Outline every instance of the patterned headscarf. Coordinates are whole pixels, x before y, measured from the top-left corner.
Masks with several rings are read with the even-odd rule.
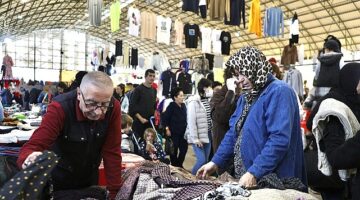
[[[243,124],[249,111],[251,106],[255,103],[254,101],[258,96],[261,91],[265,86],[267,82],[268,73],[272,73],[272,66],[267,60],[264,54],[255,47],[248,46],[248,47],[241,48],[238,52],[230,57],[226,64],[227,67],[235,67],[233,68],[239,67],[239,74],[246,76],[253,85],[253,90],[244,92],[246,102],[241,114],[240,118],[237,123],[237,133],[240,134]]]
[[[241,48],[238,52],[231,56],[225,65],[230,67],[239,68],[239,73],[245,76],[250,80],[254,87],[250,93],[255,94],[261,90],[265,85],[267,81],[267,75],[272,72],[272,67],[266,59],[265,55],[261,51],[254,47],[250,46]]]

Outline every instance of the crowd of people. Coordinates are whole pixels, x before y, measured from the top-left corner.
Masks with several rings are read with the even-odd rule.
[[[79,189],[97,184],[96,176],[101,159],[103,159],[107,178],[107,187],[110,192],[110,197],[114,198],[121,185],[121,172],[118,168],[121,164],[121,152],[138,154],[148,160],[164,163],[183,168],[190,144],[196,157],[191,173],[202,179],[227,172],[237,179],[240,185],[247,188],[260,188],[293,189],[308,193],[309,187],[319,192],[324,200],[331,199],[360,198],[360,177],[348,169],[360,169],[359,151],[355,150],[360,146],[360,63],[341,64],[341,54],[339,42],[328,37],[324,45],[324,52],[319,57],[319,64],[315,78],[315,90],[326,91],[315,99],[311,92],[302,105],[295,91],[281,79],[281,73],[275,62],[269,61],[261,51],[254,47],[244,47],[230,57],[224,70],[224,84],[203,78],[197,84],[197,94],[186,97],[183,90],[178,87],[172,88],[169,98],[171,102],[160,109],[156,88],[152,87],[157,74],[151,69],[145,70],[145,82],[126,91],[125,84],[120,84],[113,88],[113,83],[107,74],[100,72],[79,73],[70,89],[59,83],[55,92],[51,86],[44,86],[42,91],[37,91],[38,95],[36,102],[46,105],[46,113],[40,126],[34,133],[30,140],[23,146],[18,159],[18,166],[25,169],[34,162],[45,150],[53,150],[61,158],[51,174],[54,191],[61,191],[71,189]],[[41,83],[28,83],[26,87],[22,85],[19,90],[23,96],[22,104],[25,109],[31,102],[33,91],[40,89]],[[300,125],[301,111],[304,107],[312,112],[307,124],[310,145],[303,146],[304,140]],[[172,150],[168,158],[164,151],[163,137],[171,141]],[[8,106],[7,93],[2,91],[3,104]],[[159,117],[159,123],[151,120]],[[331,68],[330,73],[323,69]]]

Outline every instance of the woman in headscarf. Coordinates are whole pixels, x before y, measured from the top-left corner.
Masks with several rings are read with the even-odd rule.
[[[349,196],[346,182],[347,181],[352,182],[351,187],[352,199],[360,199],[360,179],[357,174],[351,181],[348,176],[341,174],[344,172],[337,172],[338,169],[348,169],[357,168],[359,174],[360,164],[360,80],[360,63],[348,63],[340,70],[339,77],[339,87],[331,89],[329,93],[323,97],[319,103],[315,107],[307,123],[308,129],[313,131],[317,143],[320,148],[317,153],[312,153],[316,156],[306,156],[308,173],[313,175],[309,179],[309,185],[315,187],[321,193],[323,200],[332,199],[344,199]]]
[[[253,47],[244,47],[232,56],[226,64],[228,66],[235,66],[239,68],[238,85],[242,88],[243,92],[238,101],[237,107],[229,122],[230,127],[212,160],[212,161],[201,167],[198,171],[197,175],[204,178],[208,175],[213,173],[219,168],[223,168],[229,159],[234,158],[235,178],[240,179],[239,184],[247,188],[257,187],[264,188],[262,187],[282,189],[289,188],[306,191],[306,174],[305,170],[300,125],[300,118],[296,95],[293,90],[285,83],[275,78],[272,74],[272,68],[263,53]]]

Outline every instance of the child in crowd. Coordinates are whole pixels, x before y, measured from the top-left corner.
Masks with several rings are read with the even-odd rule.
[[[154,129],[152,128],[147,128],[144,132],[143,142],[142,140],[139,145],[140,147],[140,155],[146,159],[146,160],[150,160],[158,162],[159,161],[169,164],[170,163],[169,159],[165,158],[166,155],[165,154],[160,143],[157,141],[156,137],[156,133]]]
[[[135,152],[133,139],[132,138],[132,131],[131,126],[132,128],[133,119],[127,114],[122,114],[121,119],[121,129],[122,135],[121,148],[123,153],[133,153]]]

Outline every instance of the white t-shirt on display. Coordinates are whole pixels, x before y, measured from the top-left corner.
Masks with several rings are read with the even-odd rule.
[[[211,48],[212,34],[212,30],[211,28],[203,27],[204,26],[200,27],[200,29],[202,37],[202,53],[211,53]]]
[[[212,34],[211,38],[213,46],[213,53],[216,55],[221,55],[222,51],[221,53],[221,46],[222,44],[220,40],[220,36],[222,31],[220,30],[218,30],[214,29],[213,31],[212,29]]]
[[[170,34],[171,24],[172,22],[170,18],[169,17],[157,16],[157,42],[160,43],[166,43],[164,44],[170,45]]]
[[[137,9],[129,6],[128,13],[127,17],[129,21],[129,35],[138,36],[139,36],[140,18],[141,20],[140,11]]]

